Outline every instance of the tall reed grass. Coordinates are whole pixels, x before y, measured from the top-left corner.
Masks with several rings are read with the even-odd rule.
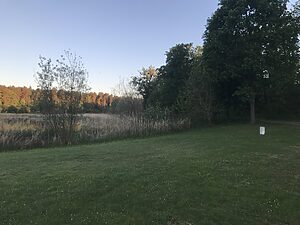
[[[83,118],[79,134],[79,139],[81,140],[94,142],[95,141],[113,139],[120,138],[133,137],[148,136],[186,129],[190,126],[189,120],[185,119],[169,119],[155,120],[142,116],[113,115],[106,115],[106,119],[101,119],[97,118],[88,116]]]
[[[91,143],[111,140],[130,137],[140,137],[161,134],[186,129],[190,127],[190,123],[188,119],[165,119],[154,120],[141,115],[137,116],[102,114],[84,114],[81,118],[76,130],[75,140],[73,142],[74,144],[87,143]],[[42,116],[37,114],[0,114],[0,151],[7,151],[13,149],[25,149],[37,147],[52,146],[61,145],[55,137],[49,140],[49,136],[46,131]]]

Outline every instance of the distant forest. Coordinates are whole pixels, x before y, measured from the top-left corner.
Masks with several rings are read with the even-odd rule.
[[[5,113],[34,113],[39,112],[39,98],[41,94],[41,89],[34,89],[26,87],[20,87],[8,86],[0,85],[0,112]],[[83,112],[90,113],[95,113],[106,112],[110,111],[114,101],[118,101],[119,97],[106,93],[98,92],[100,93],[90,92],[82,95],[82,108]],[[52,97],[55,101],[59,101],[59,95],[63,95],[63,91],[58,91],[54,89],[51,93]]]

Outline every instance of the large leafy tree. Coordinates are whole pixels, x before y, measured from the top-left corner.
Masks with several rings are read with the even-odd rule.
[[[142,68],[141,72],[140,70],[139,72],[139,76],[136,76],[132,77],[131,83],[142,97],[143,97],[143,106],[145,110],[148,100],[148,99],[153,89],[154,80],[157,78],[157,70],[155,67],[151,66],[148,68]]]
[[[209,21],[205,35],[205,39],[203,56],[203,60],[206,70],[217,83],[216,93],[219,99],[227,109],[232,106],[235,98],[249,103],[251,123],[255,123],[255,102],[263,95],[267,93],[279,94],[283,89],[294,83],[297,66],[298,54],[298,39],[299,27],[297,21],[287,9],[287,0],[221,0],[217,10]]]
[[[195,50],[191,44],[178,44],[170,49],[166,54],[166,64],[158,69],[158,76],[153,85],[155,87],[152,92],[150,98],[150,104],[158,105],[164,108],[175,109],[178,102],[179,98],[184,92],[186,87],[186,83],[190,75],[193,63],[194,56]]]
[[[217,107],[217,103],[215,99],[214,87],[215,83],[212,76],[207,72],[202,60],[202,48],[198,47],[198,52],[195,56],[191,74],[187,83],[186,91],[184,96],[184,100],[186,103],[184,106],[186,110],[186,114],[188,114],[191,119],[193,124],[197,125],[202,122],[206,122],[210,125],[213,121],[213,115],[215,112]]]

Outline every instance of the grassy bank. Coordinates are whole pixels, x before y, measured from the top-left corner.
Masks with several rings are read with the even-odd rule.
[[[101,144],[71,147],[67,148],[39,149],[23,152],[0,153],[0,225],[49,224],[114,224],[118,225],[183,224],[221,224],[225,225],[258,224],[296,225],[300,223],[300,128],[295,126],[271,125],[267,127],[267,137],[258,136],[258,126],[238,125],[222,126],[145,139],[127,140]]]

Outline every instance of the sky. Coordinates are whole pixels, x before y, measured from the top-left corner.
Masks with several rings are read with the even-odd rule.
[[[204,31],[208,19],[218,7],[218,0],[0,0],[0,85],[28,86],[35,87],[34,75],[38,70],[39,55],[49,58],[56,59],[66,50],[70,50],[83,58],[83,62],[89,73],[89,83],[93,91],[111,93],[113,89],[121,79],[128,78],[134,75],[138,75],[138,71],[143,67],[153,66],[158,67],[165,63],[165,52],[178,43],[193,43],[201,46]]]

